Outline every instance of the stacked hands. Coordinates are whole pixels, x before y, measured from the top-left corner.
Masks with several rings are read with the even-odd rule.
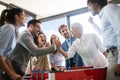
[[[61,44],[60,40],[56,39],[55,40],[54,38],[53,43],[56,47],[58,51],[59,50],[61,46]]]

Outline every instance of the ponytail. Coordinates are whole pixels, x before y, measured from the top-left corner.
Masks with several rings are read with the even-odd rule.
[[[16,23],[15,15],[21,15],[19,14],[23,12],[23,10],[19,8],[12,8],[10,9],[6,9],[2,11],[0,19],[0,26],[2,26],[6,23],[5,22],[13,24],[17,24]]]
[[[6,9],[2,11],[0,18],[0,27],[4,25],[6,20],[8,20],[6,18],[7,14],[9,11],[10,10]]]

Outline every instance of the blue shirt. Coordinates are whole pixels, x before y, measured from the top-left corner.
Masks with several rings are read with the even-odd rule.
[[[104,46],[108,48],[110,48],[112,46],[116,46],[118,49],[118,64],[120,64],[120,6],[119,6],[116,4],[109,4],[103,8],[102,9],[99,15],[99,16],[101,20],[102,25],[103,37]]]
[[[11,53],[11,52],[15,46],[16,44],[15,31],[15,27],[11,24],[6,24],[1,27],[0,28],[0,55],[4,57],[2,58],[6,58],[7,55]]]

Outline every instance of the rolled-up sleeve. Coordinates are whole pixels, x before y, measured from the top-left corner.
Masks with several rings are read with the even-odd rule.
[[[12,49],[12,44],[9,43],[12,43],[11,38],[15,35],[14,32],[14,27],[12,26],[4,26],[6,27],[1,27],[0,30],[0,55],[3,55],[4,51],[9,47],[8,51],[5,52],[10,52]]]
[[[103,53],[107,50],[106,49],[103,45],[102,41],[100,39],[97,35],[93,34],[94,38],[93,36],[94,40],[94,42],[95,42],[98,49]]]
[[[70,58],[71,58],[75,55],[76,51],[76,47],[77,45],[76,41],[74,41],[70,48],[69,48],[67,53],[68,55],[67,59]]]
[[[30,55],[37,56],[41,56],[45,54],[51,53],[51,52],[55,51],[55,46],[53,45],[49,47],[43,48],[38,48],[36,44],[33,42],[33,38],[31,34],[25,33],[24,32],[24,36],[23,34],[20,40],[22,41],[20,42],[29,52],[30,53],[32,54]]]

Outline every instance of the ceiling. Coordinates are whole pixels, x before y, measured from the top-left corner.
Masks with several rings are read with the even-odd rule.
[[[52,16],[57,15],[68,12],[70,11],[79,9],[87,6],[87,0],[2,0],[0,1],[4,2],[8,4],[12,4],[11,3],[26,10],[36,14],[38,19],[40,19]]]

